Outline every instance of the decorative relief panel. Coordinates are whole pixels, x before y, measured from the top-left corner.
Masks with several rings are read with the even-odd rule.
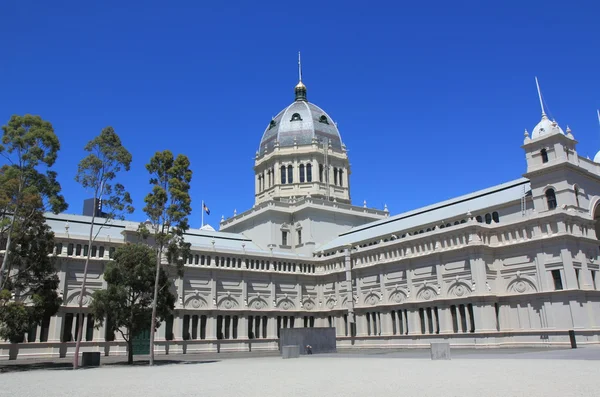
[[[366,295],[364,299],[364,303],[367,305],[373,306],[378,304],[381,300],[381,297],[375,292],[371,291]]]
[[[326,301],[326,307],[329,309],[333,309],[335,307],[336,303],[336,299],[333,297],[329,297]]]
[[[448,296],[460,297],[458,298],[467,296],[471,294],[471,289],[466,283],[460,282],[456,282],[450,286],[448,292]]]
[[[279,308],[285,310],[290,310],[295,308],[295,305],[293,301],[288,298],[282,298],[277,304],[277,308]]]
[[[304,300],[302,304],[302,307],[307,310],[313,310],[315,307],[316,306],[314,301],[312,299],[308,298],[309,299]]]
[[[257,310],[261,310],[266,309],[268,308],[268,304],[265,300],[260,297],[256,297],[250,301],[248,305],[250,309]]]
[[[513,280],[509,283],[507,288],[507,292],[512,293],[519,293],[517,294],[536,292],[537,290],[533,282],[528,279],[524,277],[519,276]]]
[[[74,291],[71,291],[69,296],[66,301],[67,306],[78,306],[79,304],[79,299],[81,291],[82,290],[78,290]],[[83,306],[86,306],[91,303],[91,293],[94,292],[87,289],[86,288],[86,292],[83,297],[82,302]]]
[[[239,304],[235,298],[231,296],[226,296],[228,297],[223,298],[218,302],[217,307],[220,309],[226,309],[228,309],[226,310],[238,308]]]
[[[197,295],[193,295],[189,297],[188,297],[185,303],[184,307],[187,309],[197,309],[204,308],[208,307],[207,301],[204,297]]]
[[[397,289],[390,292],[389,298],[389,302],[392,303],[401,303],[405,301],[407,297],[406,293],[403,291]]]
[[[418,292],[417,297],[420,300],[431,300],[436,298],[437,294],[435,290],[433,288],[429,287],[424,287]]]

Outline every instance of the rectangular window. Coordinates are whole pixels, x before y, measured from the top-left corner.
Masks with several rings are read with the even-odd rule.
[[[173,315],[169,315],[166,320],[165,329],[165,340],[173,340],[174,336],[173,333],[174,317]]]
[[[561,277],[561,273],[560,270],[556,269],[558,270],[552,270],[551,272],[554,284],[555,291],[556,290],[563,290],[563,286]]]
[[[82,255],[81,254],[82,249],[82,245],[81,244],[77,244],[76,247],[75,255],[78,256]]]
[[[104,256],[104,250],[105,252],[104,246],[100,246],[99,248],[99,252],[98,256],[101,258],[105,257]]]
[[[92,246],[91,255],[92,257],[96,257],[97,253],[97,246]]]
[[[579,289],[581,288],[580,285],[580,269],[575,269],[575,272],[577,284],[577,288]]]
[[[67,254],[68,256],[72,256],[73,254],[74,249],[74,245],[71,243],[69,243],[68,246],[67,250]]]
[[[85,340],[87,341],[91,341],[93,340],[94,330],[94,318],[92,314],[88,314],[87,319],[86,327]]]
[[[184,315],[183,320],[182,339],[185,340],[189,340],[190,338],[190,334],[189,330],[190,324],[190,316],[188,315]]]
[[[63,321],[63,329],[62,342],[68,342],[72,340],[72,335],[73,317],[73,313],[66,313]]]
[[[591,276],[593,285],[593,289],[595,290],[597,289],[596,282],[596,275],[597,271],[592,270],[591,272]]]
[[[63,244],[62,243],[58,243],[57,245],[56,243],[56,251],[55,249],[56,255],[61,255],[62,253]]]
[[[195,316],[192,316],[192,324],[191,339],[195,340],[198,339],[198,328],[199,318],[197,315],[193,315]]]
[[[87,257],[89,251],[89,247],[88,245],[84,245],[83,254],[83,255]]]
[[[282,231],[282,244],[283,246],[287,246],[288,245],[287,236],[287,231]]]
[[[293,168],[290,164],[287,169],[287,183],[289,184],[293,183]]]
[[[300,245],[302,244],[302,232],[303,231],[299,230],[297,232],[297,244]]]
[[[48,340],[49,331],[50,327],[50,316],[45,316],[43,320],[42,319],[40,338],[40,342],[47,342]]]
[[[109,250],[109,258],[111,258],[112,259],[114,255],[116,249],[114,248],[116,247],[110,247]]]
[[[422,308],[419,309],[420,324],[421,330],[421,334],[425,334],[426,333],[425,324],[425,316],[424,309]]]

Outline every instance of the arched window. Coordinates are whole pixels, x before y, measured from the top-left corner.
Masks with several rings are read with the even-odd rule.
[[[542,149],[540,152],[543,164],[548,162],[548,156],[547,151],[546,149]]]
[[[548,210],[552,210],[557,208],[557,202],[555,194],[555,192],[553,189],[549,189],[545,192],[548,208]]]
[[[292,165],[288,165],[287,170],[287,183],[293,183],[293,169]]]
[[[302,119],[299,113],[294,113],[292,116],[292,117],[290,121],[302,121]]]
[[[300,183],[306,182],[305,181],[305,168],[304,164],[300,164],[299,169],[299,174],[300,172],[299,179]]]
[[[577,185],[574,185],[574,190],[576,205],[578,207],[580,207],[579,198],[579,189]]]
[[[493,212],[492,214],[492,218],[495,223],[499,223],[499,216],[498,212]]]
[[[335,168],[333,169],[334,175],[334,185],[337,185],[338,183],[338,177],[337,168]]]
[[[463,219],[459,222],[462,224],[466,223],[466,221],[467,220]]]
[[[478,215],[476,218],[477,222],[479,223],[483,223],[483,219],[482,216]]]
[[[263,190],[262,185],[262,177],[260,174],[258,177],[258,188],[259,192]]]
[[[281,166],[281,184],[286,184],[286,168],[285,166]]]
[[[337,170],[339,171],[339,176],[338,178],[339,182],[339,186],[343,186],[343,179],[342,177],[343,173],[342,169]]]
[[[323,182],[323,164],[319,164],[319,182]]]
[[[491,224],[492,220],[492,217],[490,213],[486,213],[488,214],[485,214],[485,223],[487,224]]]
[[[312,182],[312,165],[313,164],[309,163],[306,166],[306,181],[308,182]]]
[[[330,124],[329,123],[326,116],[325,115],[321,115],[319,118],[319,122],[326,124]]]

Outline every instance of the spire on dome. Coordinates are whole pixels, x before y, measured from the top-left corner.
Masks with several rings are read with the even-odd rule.
[[[306,96],[307,90],[305,85],[303,84],[302,79],[302,75],[301,56],[299,51],[298,54],[298,65],[299,81],[295,88],[295,100],[298,101],[307,101]]]
[[[536,84],[539,98],[542,114],[542,118],[547,118],[544,107],[542,97],[540,86],[538,80],[536,76],[535,78]]]

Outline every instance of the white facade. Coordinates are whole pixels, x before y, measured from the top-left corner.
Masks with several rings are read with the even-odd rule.
[[[285,145],[276,138],[256,155],[256,206],[221,223],[221,231],[190,230],[186,236],[193,249],[182,277],[175,277],[173,291],[178,298],[173,318],[159,327],[156,352],[187,352],[269,350],[278,349],[278,327],[335,326],[339,348],[383,347],[424,347],[437,340],[446,339],[454,346],[485,346],[568,345],[568,330],[574,330],[579,344],[600,343],[599,242],[600,164],[578,156],[573,135],[569,129],[565,133],[544,115],[531,137],[526,133],[523,147],[527,163],[523,178],[440,203],[398,215],[350,204],[349,162],[340,137],[338,147],[321,145],[304,127],[296,131],[287,125]],[[74,354],[76,300],[80,293],[84,259],[87,252],[88,216],[48,215],[48,221],[56,235],[63,305],[59,312],[27,336],[27,342],[16,345],[0,344],[0,358],[18,350],[19,356],[66,356]],[[114,249],[135,238],[136,223],[115,221],[101,231],[92,248],[92,262],[84,304],[94,290],[105,287],[102,272]],[[83,350],[124,355],[125,343],[85,324]],[[324,170],[342,169],[340,186],[317,177],[320,164]],[[312,164],[312,179],[300,181],[299,164]],[[281,183],[281,167],[290,165],[294,183]],[[296,101],[306,101],[306,87],[296,86]]]

